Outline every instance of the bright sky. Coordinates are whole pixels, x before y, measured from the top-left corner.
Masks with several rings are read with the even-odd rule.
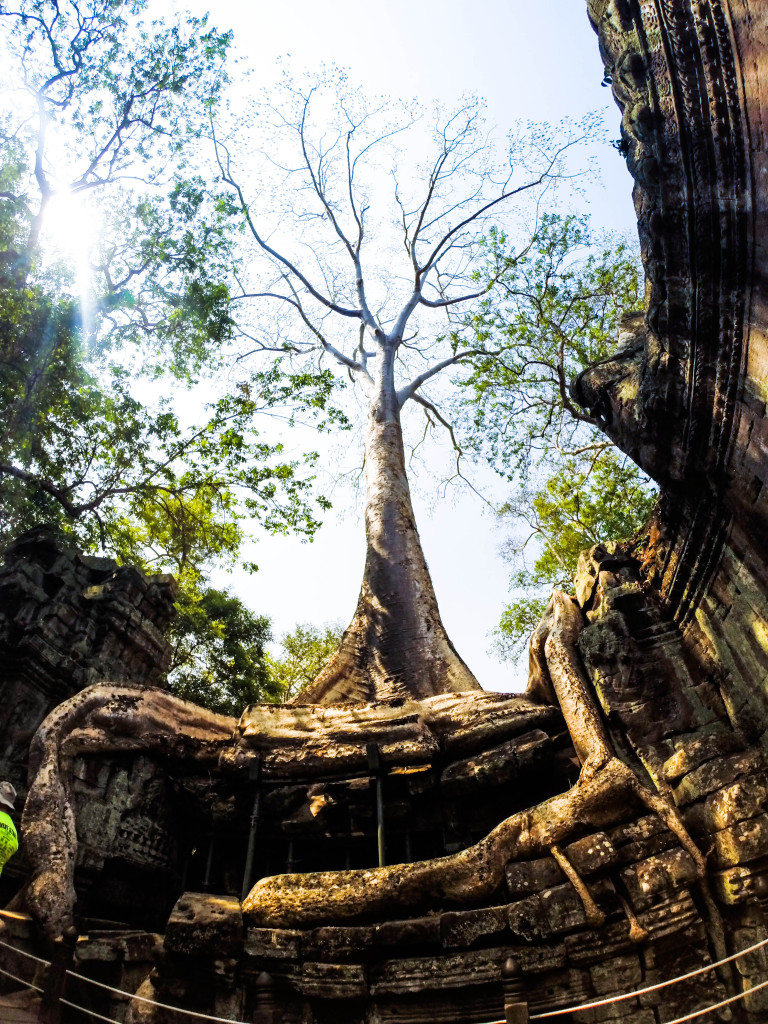
[[[235,28],[236,52],[266,85],[276,78],[276,59],[289,56],[293,70],[314,69],[324,62],[349,68],[351,79],[367,92],[417,98],[426,104],[440,98],[449,107],[464,91],[479,94],[488,101],[488,118],[503,130],[515,120],[548,121],[580,117],[589,111],[604,110],[611,137],[618,137],[619,116],[608,90],[601,87],[602,70],[595,37],[587,20],[585,0],[419,0],[381,0],[363,5],[357,0],[291,0],[284,4],[217,0],[212,20],[218,28]],[[483,687],[500,690],[521,689],[524,679],[488,655],[489,634],[508,598],[508,569],[497,554],[502,538],[481,500],[469,492],[449,491],[445,497],[419,482],[414,492],[417,520],[447,632]],[[278,636],[300,622],[349,621],[354,611],[363,568],[364,542],[360,500],[343,490],[334,496],[334,508],[312,545],[287,538],[263,539],[244,554],[261,566],[255,577],[237,571],[225,580],[255,611],[271,615]],[[630,178],[619,155],[606,144],[598,153],[602,182],[589,188],[583,208],[598,226],[625,231],[634,227]],[[503,501],[504,487],[489,471],[480,478],[492,500]],[[172,9],[201,13],[208,5],[173,0]],[[337,457],[332,447],[323,452],[330,469]],[[286,438],[287,444],[314,444],[313,439]],[[158,0],[157,9],[167,13],[170,0]]]

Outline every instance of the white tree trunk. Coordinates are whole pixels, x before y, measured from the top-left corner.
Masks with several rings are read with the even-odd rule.
[[[406,472],[399,407],[394,386],[393,352],[386,350],[382,355],[370,403],[365,449],[367,492],[365,515],[367,550],[364,574],[356,611],[338,650],[312,683],[295,698],[298,703],[332,703],[350,700],[366,701],[401,696],[421,698],[441,693],[481,689],[476,679],[455,650],[443,626],[415,522]]]

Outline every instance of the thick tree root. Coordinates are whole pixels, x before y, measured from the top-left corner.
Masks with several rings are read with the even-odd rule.
[[[502,890],[507,862],[532,859],[553,853],[581,897],[590,925],[600,927],[605,920],[583,881],[562,853],[561,848],[588,828],[599,829],[616,821],[616,807],[658,806],[631,770],[616,757],[610,757],[609,761],[565,793],[510,817],[474,846],[453,855],[434,860],[367,870],[281,875],[262,879],[251,891],[243,906],[250,923],[260,927],[305,928],[334,923],[388,919],[398,912],[408,916],[439,907],[467,908],[484,904]],[[696,849],[686,832],[686,850]],[[663,821],[674,820],[666,806]],[[697,851],[696,865],[703,866],[701,854]]]
[[[75,933],[73,914],[76,896],[73,881],[77,844],[71,785],[73,760],[78,754],[138,751],[164,756],[171,750],[175,759],[215,768],[223,746],[231,744],[237,720],[217,715],[156,689],[101,684],[83,690],[51,713],[36,733],[30,754],[30,787],[22,822],[25,851],[33,872],[25,893],[25,903],[51,941]]]
[[[596,904],[588,888],[559,846],[555,844],[549,849],[552,855],[576,891],[583,905],[587,921],[591,927],[598,928],[605,924],[605,915]]]
[[[508,818],[477,844],[456,854],[433,860],[367,870],[281,875],[260,880],[251,891],[243,906],[251,924],[263,927],[312,927],[322,924],[392,918],[397,912],[408,916],[437,907],[475,907],[497,896],[503,885],[507,862],[546,856],[554,846],[562,846],[586,828],[601,828],[615,819],[617,806],[631,806],[635,799],[634,775],[620,762],[615,757],[591,777],[558,796]]]
[[[563,715],[582,766],[580,781],[585,781],[598,772],[615,757],[608,734],[583,671],[577,643],[583,624],[582,614],[577,604],[561,591],[555,589],[543,622],[548,631],[543,646],[539,635],[536,651],[543,649],[545,664],[538,669],[542,675],[546,673],[560,704]],[[639,801],[658,816],[677,837],[683,847],[693,859],[700,877],[706,875],[706,860],[686,828],[676,808],[668,798],[651,789],[641,781],[630,768],[620,763],[626,773],[627,781]]]
[[[617,807],[646,807],[658,815],[692,857],[702,878],[706,862],[669,800],[650,789],[612,751],[610,740],[582,669],[576,643],[583,624],[578,606],[568,596],[556,592],[531,650],[538,687],[557,696],[582,767],[578,783],[567,792],[507,819],[476,845],[449,857],[370,870],[283,875],[259,881],[243,906],[252,924],[270,927],[311,927],[319,924],[381,919],[442,907],[479,906],[501,893],[507,862],[552,854],[579,894],[589,923],[596,928],[604,924],[604,915],[561,848],[574,837],[617,821]],[[76,834],[70,786],[73,758],[80,753],[146,752],[217,772],[241,743],[235,720],[212,714],[158,690],[101,685],[85,690],[56,710],[41,727],[33,743],[31,788],[24,819],[26,848],[33,871],[25,900],[50,938],[72,933]],[[631,936],[639,942],[645,935],[629,913]]]

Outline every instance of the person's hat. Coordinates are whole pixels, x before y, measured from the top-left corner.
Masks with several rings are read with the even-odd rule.
[[[0,805],[13,810],[16,797],[16,790],[10,782],[4,781],[0,781]]]

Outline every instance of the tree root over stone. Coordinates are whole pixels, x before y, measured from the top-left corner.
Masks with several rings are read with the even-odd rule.
[[[245,901],[244,911],[252,924],[269,927],[308,927],[320,924],[391,918],[394,913],[412,914],[445,907],[474,907],[495,898],[501,892],[507,862],[553,854],[582,899],[589,923],[598,928],[605,919],[562,848],[586,829],[603,827],[616,821],[618,807],[625,811],[645,807],[659,815],[694,860],[703,878],[706,863],[671,802],[647,787],[612,751],[610,740],[582,669],[576,643],[583,624],[580,609],[570,597],[556,591],[543,621],[531,643],[533,678],[538,688],[557,697],[581,764],[580,780],[569,791],[508,818],[477,844],[456,854],[434,860],[367,870],[280,875],[258,881]],[[241,742],[234,719],[219,716],[155,689],[101,684],[83,691],[54,711],[39,729],[32,747],[30,792],[24,815],[25,842],[33,873],[26,895],[27,905],[50,938],[73,933],[76,833],[70,784],[73,758],[82,753],[144,752],[216,773]]]
[[[577,604],[561,591],[555,591],[542,623],[531,642],[536,687],[556,695],[581,764],[580,779],[570,791],[508,818],[479,843],[454,855],[429,861],[368,870],[281,875],[258,881],[243,905],[250,923],[264,927],[308,927],[342,921],[348,922],[390,917],[395,909],[412,913],[436,907],[470,907],[482,904],[500,892],[507,862],[553,854],[571,880],[583,902],[587,919],[594,928],[604,924],[604,916],[560,847],[582,827],[598,827],[613,822],[622,800],[646,807],[658,815],[692,857],[702,878],[707,870],[704,857],[688,833],[675,807],[640,781],[633,771],[614,755],[608,735],[581,666],[576,643],[584,622]]]
[[[76,935],[73,916],[75,902],[74,875],[77,840],[71,785],[74,758],[81,754],[132,752],[136,751],[174,757],[177,762],[187,760],[215,771],[222,748],[231,744],[237,725],[236,720],[210,712],[158,689],[103,684],[87,688],[55,709],[46,719],[34,737],[30,755],[30,789],[21,823],[26,855],[32,867],[32,875],[25,892],[25,903],[50,940]]]
[[[508,861],[542,857],[584,828],[602,828],[616,820],[616,806],[638,807],[636,777],[618,758],[612,758],[604,767],[566,792],[508,818],[477,844],[455,854],[433,860],[373,869],[281,875],[263,879],[253,887],[243,906],[250,924],[262,927],[309,927],[332,923],[387,919],[397,911],[409,915],[440,907],[472,907],[484,904],[501,890]]]

